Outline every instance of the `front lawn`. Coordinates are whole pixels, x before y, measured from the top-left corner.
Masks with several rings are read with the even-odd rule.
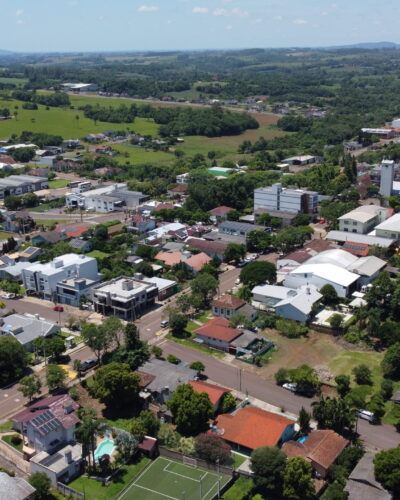
[[[198,343],[194,341],[189,338],[180,338],[176,337],[171,334],[166,334],[166,338],[180,344],[185,345],[189,347],[205,353],[206,354],[214,356],[221,359],[225,356],[225,353],[208,347],[204,345]]]
[[[233,463],[232,465],[234,469],[238,469],[246,460],[248,458],[244,456],[233,452],[231,452],[231,458],[233,459]]]
[[[2,436],[2,440],[17,450],[22,453],[23,444],[21,438],[21,442],[19,444],[15,444],[12,442],[12,438],[16,436],[19,437],[18,434],[12,434],[14,435],[10,435]]]
[[[67,179],[57,179],[55,180],[50,180],[48,184],[50,189],[65,188],[71,181]]]
[[[250,498],[250,494],[253,488],[253,484],[251,479],[243,478],[245,477],[240,477],[233,485],[233,486],[226,491],[222,497],[223,500],[242,500]]]
[[[107,487],[102,486],[102,483],[84,476],[82,476],[69,483],[70,487],[85,494],[86,499],[91,499],[112,500],[136,477],[142,472],[149,463],[151,459],[144,457],[138,459],[135,463],[124,465],[116,476],[114,476],[109,486]]]
[[[98,259],[102,259],[108,257],[110,254],[103,252],[99,250],[94,250],[86,254],[87,256],[92,257]]]

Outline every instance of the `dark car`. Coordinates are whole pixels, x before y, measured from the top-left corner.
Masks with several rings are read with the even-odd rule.
[[[92,368],[97,365],[97,360],[95,359],[86,359],[88,360],[84,360],[80,365],[80,370],[82,371],[86,371]]]
[[[48,358],[48,362],[50,363],[61,364],[67,364],[69,363],[71,359],[69,355],[68,354],[64,354],[57,357],[52,357]]]

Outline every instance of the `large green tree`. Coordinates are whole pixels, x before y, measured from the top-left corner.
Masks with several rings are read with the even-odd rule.
[[[196,435],[208,428],[208,420],[213,416],[213,407],[207,394],[203,393],[195,392],[190,384],[181,384],[172,395],[171,399],[167,404],[173,415],[173,419],[178,431],[185,436]]]
[[[377,454],[374,458],[374,466],[375,478],[387,489],[394,495],[394,498],[400,498],[400,447],[398,447],[383,451]]]
[[[28,364],[28,360],[26,352],[23,346],[19,342],[18,340],[13,337],[5,336],[0,336],[0,384],[3,386],[22,376]]]
[[[286,464],[286,454],[276,447],[260,447],[252,452],[251,457],[250,467],[253,473],[253,479],[255,487],[258,491],[266,494],[270,493],[277,496],[278,498],[282,491],[283,481],[283,476]]]
[[[352,430],[354,426],[355,418],[354,410],[350,406],[344,398],[329,398],[331,397],[324,398],[322,397],[319,402],[312,403],[313,409],[313,417],[321,428],[330,429],[342,434],[347,430]]]
[[[82,456],[88,458],[89,465],[96,466],[95,457],[95,451],[97,443],[96,440],[97,436],[101,434],[102,424],[98,418],[95,409],[91,407],[82,407],[78,412],[80,420],[80,423],[76,430],[75,435],[78,442],[82,444]]]
[[[269,262],[263,261],[253,261],[245,266],[240,273],[240,279],[243,284],[252,287],[259,285],[266,282],[270,284],[274,283],[276,280],[276,269],[275,265]]]
[[[132,372],[128,364],[124,364],[115,362],[112,362],[98,369],[93,377],[92,388],[94,395],[110,408],[119,408],[135,404],[137,402],[140,389],[139,385],[140,377],[136,374]]]
[[[91,348],[95,354],[99,364],[101,364],[102,358],[105,353],[109,348],[111,344],[112,339],[108,330],[97,326],[93,324],[86,324],[82,330],[82,336],[87,346]]]
[[[215,294],[217,290],[218,286],[218,280],[211,275],[206,273],[201,273],[191,281],[190,285],[193,295],[196,296],[201,297],[201,307],[207,307]]]
[[[41,391],[41,383],[40,378],[35,374],[23,377],[20,381],[20,386],[18,389],[23,395],[29,399],[29,403],[35,395],[39,395]]]
[[[48,500],[50,496],[51,481],[49,477],[45,473],[41,472],[36,472],[31,474],[29,478],[29,482],[36,490],[32,497],[32,500]]]
[[[238,263],[240,261],[245,258],[246,252],[246,247],[243,245],[238,244],[234,243],[229,243],[224,253],[224,261],[229,263],[230,262]]]
[[[312,465],[301,457],[288,458],[283,476],[283,495],[286,500],[312,500],[316,498],[315,489],[312,477]]]
[[[66,370],[60,366],[56,364],[48,364],[46,371],[46,382],[48,387],[50,391],[54,391],[56,389],[64,387],[65,382],[67,375]]]
[[[400,378],[400,342],[389,347],[383,359],[381,364],[384,375],[389,378],[396,379]]]

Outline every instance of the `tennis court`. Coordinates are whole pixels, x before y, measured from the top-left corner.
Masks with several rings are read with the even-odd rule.
[[[137,478],[118,498],[118,500],[159,500],[163,499],[178,500],[211,500],[218,492],[218,483],[221,489],[229,480],[229,476],[222,474],[217,475],[217,472],[199,468],[192,465],[187,465],[181,462],[173,461],[164,457],[159,457],[146,468]]]

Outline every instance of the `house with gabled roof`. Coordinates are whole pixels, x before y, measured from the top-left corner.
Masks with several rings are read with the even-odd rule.
[[[240,314],[245,316],[252,321],[256,318],[257,312],[254,308],[245,301],[233,295],[229,294],[226,294],[212,301],[212,312],[215,317],[222,317],[229,320],[234,315]]]
[[[219,409],[222,403],[223,399],[226,394],[230,392],[230,390],[224,387],[218,386],[205,381],[199,380],[194,380],[189,382],[195,392],[204,393],[208,395],[211,402],[213,406],[215,413]]]

